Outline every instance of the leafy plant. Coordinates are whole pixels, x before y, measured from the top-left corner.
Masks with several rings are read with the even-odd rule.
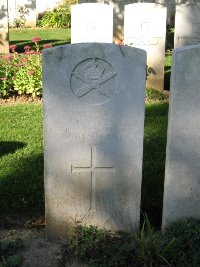
[[[41,104],[31,103],[23,103],[25,104],[13,105],[0,105],[0,123],[1,127],[0,146],[0,154],[1,158],[0,163],[0,211],[1,217],[8,214],[12,217],[20,216],[24,214],[32,216],[36,214],[43,214],[44,210],[44,173],[42,131],[42,108]]]
[[[13,88],[13,77],[16,71],[16,65],[18,60],[14,55],[10,54],[1,54],[0,57],[0,96],[5,96],[9,94],[11,88]]]
[[[17,91],[19,95],[24,94],[31,94],[33,97],[42,95],[42,78],[41,59],[41,55],[39,54],[32,54],[31,56],[27,57],[23,57],[21,63],[18,63],[19,69],[16,73],[14,81],[14,90],[16,90]]]
[[[0,242],[0,267],[5,267],[3,266],[10,267],[16,267],[21,266],[22,259],[21,258],[18,254],[16,254],[17,249],[18,249],[24,246],[23,241],[23,240],[18,238],[14,241],[10,242]]]
[[[119,266],[117,267],[124,266],[130,266],[132,259],[132,252],[133,248],[132,243],[130,237],[124,235],[120,238],[112,235],[105,230],[101,229],[97,229],[97,227],[91,226],[89,227],[79,226],[75,228],[75,236],[72,238],[67,247],[65,253],[64,261],[68,260],[70,256],[79,260],[85,262],[91,266],[114,267]]]
[[[13,26],[17,28],[24,27],[25,25],[26,19],[26,15],[30,14],[29,13],[29,11],[25,6],[21,5],[19,7],[18,5],[17,11],[19,15],[19,16],[15,18],[13,22]]]
[[[149,102],[167,102],[168,100],[168,96],[162,92],[152,88],[146,88],[146,101]]]
[[[66,5],[62,4],[61,4],[52,11],[50,10],[45,12],[41,20],[39,21],[38,22],[38,26],[44,27],[61,28],[69,28],[71,25],[71,16],[70,7]]]
[[[21,54],[15,52],[17,47],[16,45],[11,45],[10,50],[14,53],[0,55],[0,96],[7,96],[15,91],[20,95],[25,94],[32,95],[32,97],[41,96],[42,94],[42,65],[41,61],[42,61],[39,42],[41,40],[37,35],[31,39],[35,45],[33,50],[31,46],[24,46],[25,52]],[[43,44],[43,48],[50,48],[51,44]]]
[[[163,237],[163,242],[168,242],[166,241],[174,237],[174,241],[170,250],[168,250],[167,255],[167,259],[169,259],[173,265],[173,266],[180,267],[191,267],[191,266],[195,267],[199,267],[200,265],[200,219],[188,218],[185,219],[174,223],[173,223],[167,228]]]
[[[155,232],[153,227],[152,227],[148,218],[146,214],[144,216],[144,220],[140,234],[139,238],[135,238],[137,246],[135,258],[139,265],[139,266],[148,267],[159,266],[157,267],[164,266],[171,266],[167,260],[165,259],[165,255],[172,245],[174,241],[173,238],[168,242],[164,245],[160,243],[160,237],[161,233],[157,232]]]

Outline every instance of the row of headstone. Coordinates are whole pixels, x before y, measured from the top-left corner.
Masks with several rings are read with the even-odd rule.
[[[62,2],[62,0],[31,0],[33,1],[27,0],[9,0],[8,3],[9,22],[10,26],[14,26],[15,24],[15,19],[20,19],[20,14],[21,16],[23,12],[19,12],[19,8],[21,7],[25,9],[28,13],[26,15],[24,12],[25,20],[25,26],[34,27],[36,26],[36,19],[42,15],[45,11],[52,10]]]
[[[45,185],[46,199],[46,219],[48,233],[53,236],[65,236],[71,233],[73,227],[81,224],[87,226],[92,225],[114,231],[121,231],[130,232],[139,230],[139,222],[141,191],[144,120],[144,106],[146,63],[146,51],[132,47],[110,44],[88,43],[86,44],[74,44],[57,47],[43,51],[44,126]],[[200,96],[199,83],[200,45],[175,49],[173,55],[169,119],[163,209],[163,229],[167,227],[170,223],[189,216],[200,217],[200,170],[199,166],[200,156]]]
[[[148,71],[147,86],[152,87],[159,90],[163,90],[164,82],[164,67],[165,47],[166,25],[166,17],[167,11],[164,6],[150,3],[140,3],[127,5],[125,7],[124,34],[124,43],[131,46],[143,49],[147,52],[147,61]],[[89,3],[87,4],[81,4],[72,6],[71,23],[71,43],[92,42],[101,42],[112,43],[113,39],[113,9],[111,5]]]
[[[167,9],[162,5],[150,3],[137,3],[133,4],[125,5],[124,24],[124,44],[130,45],[139,48],[144,49],[147,53],[147,87],[151,87],[156,89],[163,90],[164,88],[164,67],[165,49],[166,21]],[[101,42],[112,43],[113,39],[113,6],[109,5],[91,3],[72,6],[72,17],[71,40],[72,43],[90,42]],[[177,5],[175,24],[175,48],[187,45],[196,44],[200,43],[200,32],[199,28],[200,22],[200,4],[185,4],[183,5]]]
[[[36,18],[48,10],[52,10],[60,3],[62,3],[62,0],[42,0],[44,1],[36,0],[9,0],[8,2],[9,22],[12,26],[15,18],[19,17],[18,7],[21,6],[25,7],[30,13],[26,16],[26,26],[36,26]],[[88,2],[93,3],[97,3],[112,4],[114,11],[114,36],[119,39],[123,38],[123,34],[124,6],[128,4],[136,3],[137,2],[141,2],[140,0],[79,0],[78,3],[84,3]],[[200,3],[200,0],[161,0],[143,0],[142,2],[147,3],[152,3],[161,4],[167,7],[167,22],[171,24],[175,15],[175,9],[176,5],[180,4],[191,3]]]
[[[113,23],[114,31],[114,41],[117,39],[123,39],[123,34],[124,14],[124,9],[125,5],[129,4],[138,3],[149,3],[160,4],[166,7],[167,9],[167,23],[171,25],[175,24],[174,23],[175,14],[176,10],[176,6],[180,5],[181,4],[189,4],[200,3],[200,0],[78,0],[79,5],[80,4],[85,3],[101,3],[106,4],[113,5],[114,17],[114,25]]]

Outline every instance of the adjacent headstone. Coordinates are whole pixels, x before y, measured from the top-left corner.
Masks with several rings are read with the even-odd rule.
[[[93,225],[115,231],[122,230],[128,232],[138,230],[140,218],[140,205],[143,141],[145,80],[146,72],[146,52],[139,49],[111,44],[102,44],[93,43],[89,44],[76,44],[57,47],[43,51],[43,81],[44,103],[44,146],[45,168],[46,217],[47,229],[50,235],[61,236],[68,235],[71,228],[79,224],[88,226]]]
[[[200,62],[200,45],[195,46],[190,46],[183,48],[175,49],[173,53],[172,75],[171,79],[169,119],[168,134],[166,161],[166,166],[164,192],[163,213],[163,228],[167,227],[170,223],[182,218],[191,216],[200,218],[200,170],[199,166],[200,160],[200,94],[199,86],[200,82],[199,68]]]
[[[111,5],[113,6],[113,38],[114,42],[119,42],[117,41],[123,40],[124,36],[123,30],[124,28],[124,5],[126,4],[133,3],[134,0],[78,0],[79,5],[80,4],[85,3],[101,3]]]
[[[200,3],[197,4],[187,4],[177,5],[176,9],[175,26],[175,33],[174,44],[175,48],[182,47],[188,45],[200,44]]]
[[[113,7],[108,5],[93,3],[83,4],[73,5],[71,8],[71,43],[99,42],[102,43],[113,43]]]
[[[130,4],[132,4],[138,2],[152,3],[153,2],[159,4],[164,4],[167,8],[167,20],[170,25],[173,21],[174,23],[175,9],[175,2],[178,0],[170,0],[172,1],[166,0],[142,0],[144,1],[138,0],[78,0],[79,5],[80,4],[85,3],[102,3],[106,4],[113,5],[113,36],[114,42],[117,42],[124,39],[124,6]],[[196,0],[196,1],[200,1],[200,0]]]
[[[150,87],[161,90],[163,90],[164,82],[164,69],[165,47],[166,23],[166,9],[164,6],[150,3],[136,3],[136,4],[125,5],[124,35],[124,40],[125,44],[129,45],[143,49],[147,51],[147,86]]]
[[[9,40],[8,35],[9,37],[8,20],[8,13],[7,0],[1,0],[0,7],[0,53],[5,53],[9,52]]]

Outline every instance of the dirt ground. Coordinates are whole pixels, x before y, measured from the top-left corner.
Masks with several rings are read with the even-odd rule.
[[[6,97],[2,98],[0,96],[0,106],[5,105],[9,105],[24,104],[33,103],[38,104],[42,103],[42,98],[38,97],[33,98],[30,96],[24,95],[20,96],[16,96],[14,95],[10,97]]]
[[[71,262],[70,260],[67,264],[63,264],[62,258],[64,250],[64,247],[67,241],[65,240],[48,240],[45,231],[45,227],[38,228],[18,227],[13,227],[9,229],[0,229],[0,241],[13,241],[17,238],[21,238],[24,243],[24,247],[17,250],[17,254],[21,255],[22,259],[22,263],[21,267],[80,267],[87,267],[87,265],[78,263],[75,261]]]

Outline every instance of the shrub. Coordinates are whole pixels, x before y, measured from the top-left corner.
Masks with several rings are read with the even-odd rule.
[[[162,92],[152,88],[146,88],[146,100],[148,103],[163,102],[168,102],[168,98],[169,98],[167,94],[165,94]]]
[[[26,19],[26,15],[30,14],[29,13],[29,11],[25,6],[21,5],[23,6],[18,6],[17,10],[18,14],[18,16],[14,19],[13,24],[14,27],[17,28],[24,27],[25,25]]]
[[[40,38],[36,36],[32,40],[35,44],[34,50],[29,46],[24,47],[25,52],[21,54],[15,52],[17,45],[11,45],[10,49],[12,53],[6,54],[0,54],[0,96],[7,96],[15,92],[20,95],[25,94],[32,95],[32,97],[38,96],[42,96],[42,65],[41,60],[42,60],[39,43]],[[51,44],[44,44],[42,48],[47,48],[51,47]]]
[[[174,238],[175,240],[171,248],[167,253],[167,257],[173,265],[171,266],[182,267],[191,267],[191,266],[195,267],[199,267],[200,265],[200,219],[188,218],[187,218],[182,221],[179,221],[172,224],[167,228],[163,237],[163,241],[168,242],[169,239]]]
[[[16,267],[21,266],[22,260],[20,255],[16,254],[16,250],[23,247],[24,246],[23,241],[22,239],[16,239],[15,241],[9,242],[0,242],[0,267],[8,266],[12,267]]]
[[[13,83],[14,75],[15,75],[18,61],[18,57],[14,56],[16,55],[9,54],[5,55],[6,54],[1,54],[0,57],[0,96],[7,96],[13,87]]]
[[[152,266],[156,267],[165,266],[170,266],[169,262],[166,260],[165,256],[172,246],[174,241],[173,237],[172,237],[166,242],[162,242],[162,234],[159,232],[155,232],[154,228],[152,227],[148,218],[146,214],[144,216],[144,220],[141,231],[139,237],[135,239],[136,243],[136,250],[135,259],[139,266],[147,267]]]
[[[42,19],[38,21],[37,25],[41,27],[45,27],[60,28],[69,28],[71,25],[71,16],[70,7],[66,5],[62,4],[63,5],[60,5],[52,11],[46,11],[43,16]]]
[[[19,95],[24,94],[31,94],[33,97],[42,95],[42,79],[41,58],[41,54],[39,53],[35,53],[35,52],[27,56],[23,56],[17,65],[18,65],[19,68],[15,75],[13,83],[14,87],[14,90],[18,92]]]
[[[86,262],[89,266],[114,267],[119,266],[117,267],[131,266],[132,258],[132,252],[133,248],[130,237],[126,236],[117,237],[112,235],[105,230],[101,229],[96,229],[98,228],[93,226],[87,227],[83,226],[79,226],[75,228],[75,236],[70,240],[65,252],[65,255],[63,259],[64,263],[69,260],[69,257],[78,259],[78,260]]]

